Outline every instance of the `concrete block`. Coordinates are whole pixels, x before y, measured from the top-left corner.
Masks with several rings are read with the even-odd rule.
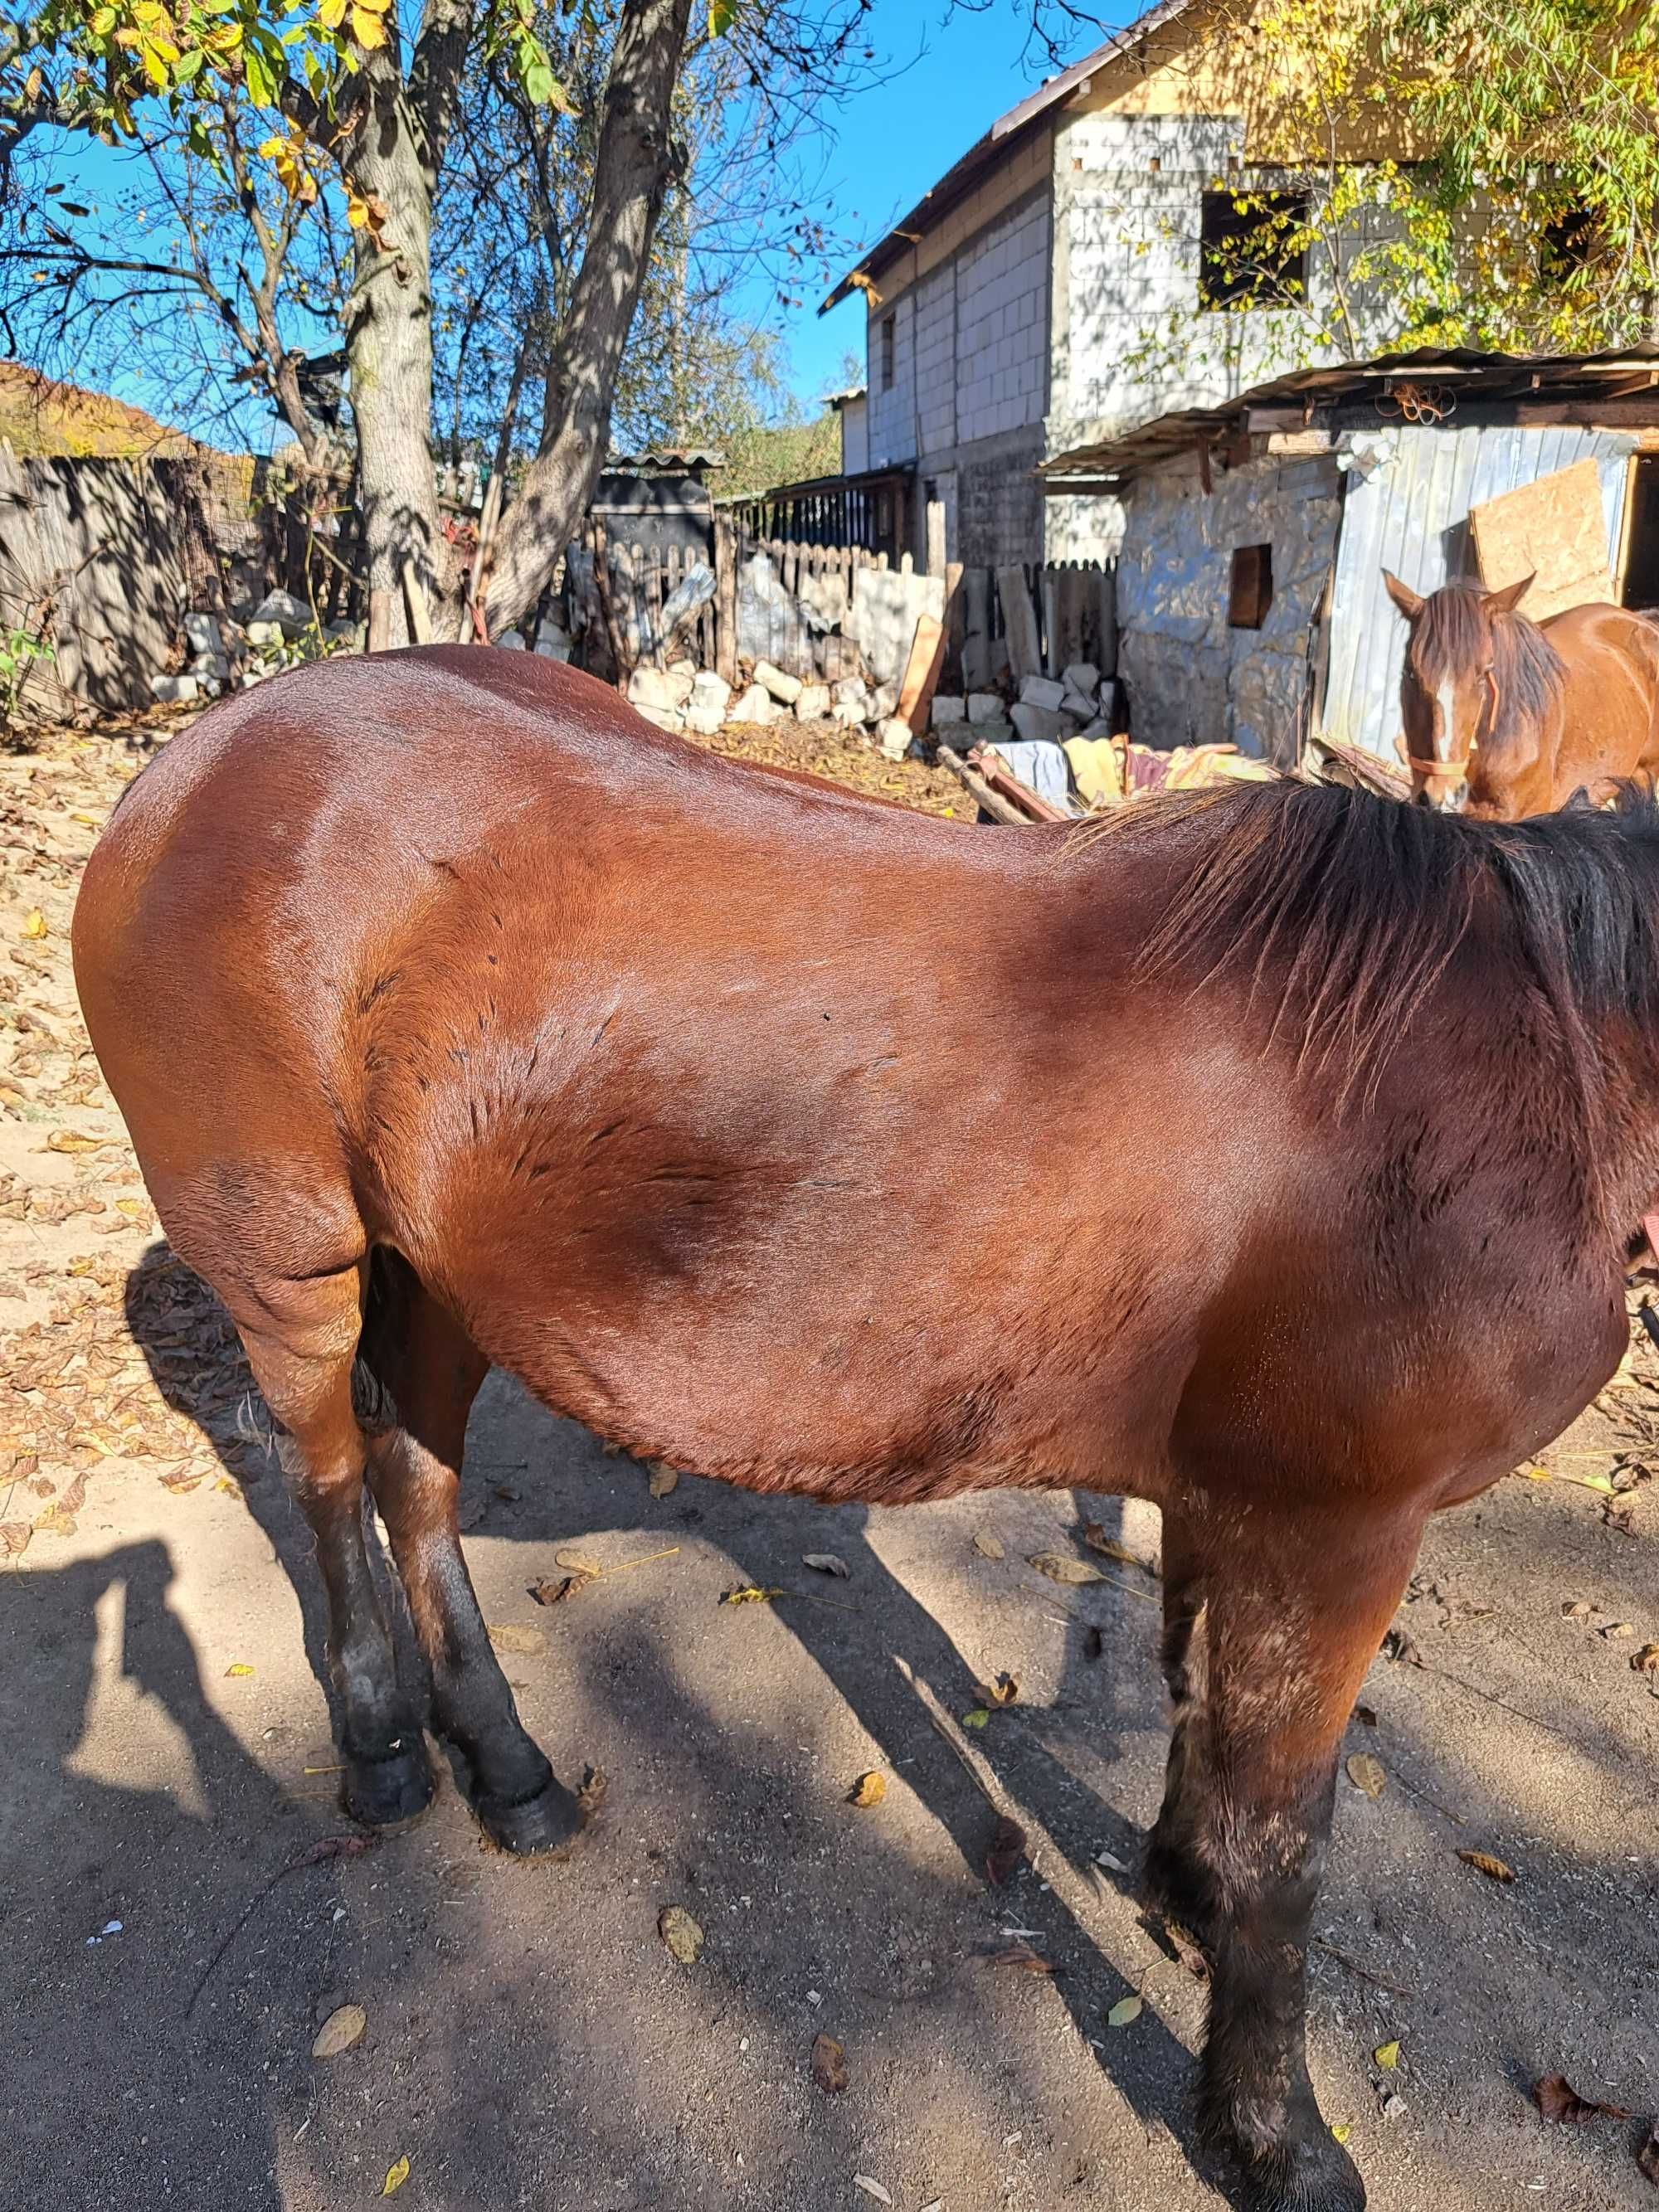
[[[683,717],[677,710],[645,704],[635,704],[635,711],[644,720],[665,732],[679,732],[683,726]]]
[[[862,702],[838,702],[831,706],[830,719],[847,728],[860,728],[866,719]]]
[[[1020,686],[1019,699],[1024,703],[1049,711],[1060,709],[1066,693],[1064,684],[1037,675],[1025,677]]]
[[[805,722],[829,718],[831,703],[831,693],[829,686],[819,684],[805,684],[795,702],[794,711],[798,720]]]
[[[1079,725],[1074,718],[1064,713],[1022,700],[1012,708],[1010,718],[1019,738],[1032,741],[1060,742],[1076,734]]]
[[[881,752],[885,758],[896,762],[904,757],[913,739],[913,734],[908,724],[896,717],[888,717],[880,721],[877,734]]]
[[[930,726],[936,730],[964,723],[966,720],[966,701],[963,696],[936,694],[931,704]]]
[[[246,627],[246,634],[248,644],[254,648],[262,650],[278,646],[284,641],[285,633],[281,625],[274,620],[263,619],[256,616],[250,618]]]
[[[798,699],[802,687],[801,680],[763,660],[755,665],[753,682],[763,687],[777,702],[785,705],[793,705]]]
[[[1068,665],[1062,672],[1062,681],[1066,686],[1087,698],[1092,698],[1097,691],[1101,678],[1101,671],[1092,664],[1079,662]]]
[[[684,726],[688,732],[711,737],[718,733],[724,725],[725,718],[724,707],[695,696],[684,713]]]
[[[268,593],[254,610],[250,621],[250,636],[254,623],[275,623],[285,637],[293,638],[311,627],[313,619],[310,608],[291,593],[277,589]]]
[[[501,648],[521,650],[525,648],[525,640],[521,632],[516,629],[509,629],[491,641],[495,646]]]
[[[186,613],[184,618],[184,629],[186,643],[192,655],[210,655],[223,658],[225,649],[223,639],[217,619],[211,612],[193,611]]]
[[[714,671],[701,671],[694,678],[690,704],[692,709],[711,708],[722,717],[731,701],[733,688]]]
[[[678,681],[662,671],[642,665],[630,673],[627,695],[630,703],[642,709],[648,708],[662,711],[678,708],[690,692],[681,693]]]
[[[754,684],[729,704],[725,719],[728,724],[768,725],[776,717],[777,707],[769,692],[758,684]]]
[[[196,701],[201,694],[201,683],[194,674],[153,674],[149,680],[152,695],[158,702],[179,703]]]
[[[969,693],[965,702],[968,721],[973,726],[1006,720],[1006,704],[999,695],[988,692]]]
[[[836,682],[831,688],[832,704],[838,705],[857,703],[862,706],[866,697],[866,686],[861,678],[844,678]]]
[[[866,718],[872,723],[879,723],[894,716],[898,705],[900,688],[898,683],[878,684],[869,691]]]

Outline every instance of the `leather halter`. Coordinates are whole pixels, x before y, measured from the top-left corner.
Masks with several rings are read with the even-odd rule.
[[[1423,760],[1407,753],[1405,757],[1407,765],[1411,770],[1425,777],[1435,776],[1467,782],[1474,758],[1480,745],[1480,726],[1477,722],[1476,733],[1471,739],[1467,753],[1456,761]],[[1488,669],[1486,673],[1486,682],[1489,690],[1491,712],[1487,723],[1488,738],[1496,731],[1501,702],[1501,696],[1494,671]]]

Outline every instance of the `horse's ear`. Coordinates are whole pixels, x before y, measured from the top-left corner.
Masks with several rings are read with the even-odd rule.
[[[1413,591],[1385,568],[1382,572],[1387,592],[1407,623],[1414,623],[1422,613],[1425,602],[1423,597]]]
[[[1483,603],[1486,612],[1491,615],[1511,613],[1515,611],[1535,580],[1535,571],[1510,586],[1486,593]]]

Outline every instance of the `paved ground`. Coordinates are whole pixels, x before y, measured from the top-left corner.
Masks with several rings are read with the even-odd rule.
[[[245,1382],[217,1312],[164,1251],[74,1015],[65,937],[76,867],[135,756],[117,736],[0,763],[0,1322],[11,1324],[0,1360],[0,2204],[332,2212],[374,2201],[404,2157],[403,2204],[459,2212],[810,2212],[879,2203],[963,2212],[1180,2212],[1225,2201],[1191,2165],[1184,2095],[1203,1991],[1139,1920],[1126,1871],[1158,1801],[1164,1748],[1152,1578],[1086,1547],[1085,1522],[1154,1560],[1157,1516],[1114,1501],[1012,1495],[885,1514],[753,1500],[689,1476],[657,1498],[645,1472],[491,1378],[471,1427],[467,1548],[527,1721],[569,1778],[596,1764],[610,1779],[605,1813],[566,1864],[524,1867],[486,1850],[453,1785],[415,1833],[346,1857],[313,1853],[353,1831],[338,1812],[308,1538],[241,1407]],[[1641,1346],[1632,1372],[1527,1477],[1436,1528],[1399,1624],[1420,1664],[1378,1660],[1346,1748],[1381,1760],[1386,1785],[1375,1802],[1344,1781],[1313,1974],[1312,2068],[1383,2212],[1659,2205],[1635,2160],[1659,2095],[1659,1683],[1630,1662],[1659,1632],[1659,1484],[1641,1480],[1659,1412],[1659,1367]],[[1528,2088],[1555,2070],[1638,2118],[1546,2127]],[[986,1878],[997,1799],[1026,1829],[1030,1859],[999,1889]],[[310,2055],[319,2022],[348,2002],[367,2013],[363,2040],[331,2061]],[[528,1595],[564,1553],[606,1572],[550,1609]],[[1053,1550],[1094,1561],[1115,1580],[1063,1589],[1026,1564]],[[657,1933],[672,1905],[702,1925],[701,1958],[678,1964]],[[843,2045],[848,2087],[827,2095],[811,2073],[818,2034]],[[1502,1886],[1459,1860],[1460,1849],[1495,1854],[1516,1875]],[[1018,1698],[963,1729],[1005,1671]],[[1022,1943],[1055,1968],[1049,1977],[995,1960]],[[804,1568],[806,1550],[839,1553],[845,1582]],[[867,1810],[846,1801],[867,1771],[888,1785]],[[744,1584],[790,1590],[771,1602],[720,1603]]]

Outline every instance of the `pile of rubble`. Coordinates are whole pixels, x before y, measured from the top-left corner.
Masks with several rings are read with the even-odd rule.
[[[187,660],[182,672],[152,674],[149,688],[157,702],[187,702],[214,697],[234,686],[249,689],[284,668],[338,651],[362,651],[365,641],[363,624],[347,621],[319,624],[313,610],[290,592],[274,589],[238,617],[195,610],[184,617]]]
[[[958,750],[969,731],[974,744],[997,745],[1018,741],[1063,744],[1071,738],[1097,738],[1111,735],[1115,685],[1091,664],[1079,661],[1067,666],[1058,679],[1030,675],[1021,683],[1018,698],[1010,705],[995,692],[977,692],[961,696],[934,696],[932,704],[932,731]]]
[[[763,660],[754,664],[748,683],[737,687],[686,658],[661,670],[644,665],[634,670],[628,686],[629,701],[642,717],[661,729],[711,737],[730,726],[763,726],[787,717],[802,723],[833,722],[848,729],[869,729],[888,759],[901,760],[916,741],[909,723],[899,718],[900,685],[869,684],[864,677],[847,677],[832,683],[800,679]]]

